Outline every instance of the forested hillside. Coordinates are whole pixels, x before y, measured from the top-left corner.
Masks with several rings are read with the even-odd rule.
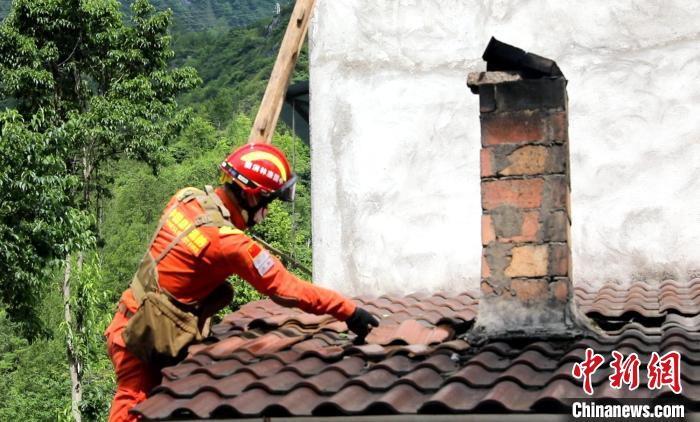
[[[167,199],[181,187],[217,183],[219,162],[234,148],[246,140],[292,8],[284,1],[280,16],[274,16],[274,0],[180,2],[209,8],[217,18],[212,21],[202,13],[208,31],[190,32],[183,29],[200,29],[199,24],[175,25],[140,1],[140,18],[124,18],[125,26],[117,23],[119,8],[105,3],[81,16],[67,5],[73,0],[46,0],[49,30],[31,32],[36,39],[61,33],[68,41],[54,53],[52,49],[20,50],[28,59],[13,59],[23,36],[4,21],[0,29],[0,103],[18,108],[0,110],[0,267],[6,275],[0,293],[0,420],[75,420],[77,411],[83,420],[105,420],[114,390],[114,376],[102,335],[115,310],[119,296],[129,283]],[[275,247],[288,252],[308,268],[311,264],[309,149],[281,123],[272,142],[286,152],[300,177],[295,205],[273,203],[269,218],[253,232]],[[102,80],[90,75],[92,63],[133,70],[133,75],[104,74],[103,86],[67,84],[62,96],[76,89],[76,97],[66,97],[59,107],[40,96],[43,88],[62,81],[62,66],[85,72],[86,81]],[[112,24],[103,31],[117,31],[110,39],[127,41],[152,31],[146,43],[134,40],[129,54],[118,53],[124,46],[87,45],[87,35],[70,34],[64,25],[97,28],[97,17]],[[260,296],[240,280],[233,280],[237,296],[230,309]],[[104,141],[104,155],[94,156],[80,143],[83,138]],[[294,78],[307,77],[306,54],[302,55]],[[77,378],[82,391],[75,409],[71,389]],[[231,27],[259,16],[263,18],[244,28]],[[152,66],[133,65],[138,57],[148,57]],[[217,13],[218,5],[228,5],[231,15]],[[95,170],[88,175],[82,163],[91,162]],[[32,79],[47,84],[31,88]],[[155,3],[175,8],[170,0]],[[46,74],[43,63],[54,64]],[[142,32],[129,30],[135,25],[142,27]],[[173,42],[168,48],[167,30]],[[34,0],[17,0],[26,5]]]
[[[215,31],[180,33],[174,33],[173,46],[176,53],[173,64],[179,66],[194,66],[204,82],[201,87],[183,95],[180,99],[181,104],[193,107],[199,113],[208,116],[213,123],[219,127],[236,112],[248,112],[257,107],[264,90],[291,12],[291,6],[283,8],[280,16],[264,19],[249,27]],[[308,79],[308,60],[306,46],[301,50],[294,76],[294,80]]]
[[[262,18],[272,17],[275,12],[277,3],[284,5],[289,2],[285,0],[153,0],[152,4],[159,10],[171,9],[174,14],[174,29],[180,31],[202,31],[214,28],[241,27],[251,24]]]
[[[204,31],[214,29],[224,29],[232,27],[243,27],[251,24],[263,18],[271,18],[276,12],[278,2],[282,6],[287,6],[290,0],[154,0],[150,2],[159,10],[171,9],[173,13],[172,29],[176,31],[188,32],[197,31]],[[0,19],[8,15],[12,0],[0,0]],[[129,16],[129,5],[133,2],[130,0],[120,0],[122,11]]]

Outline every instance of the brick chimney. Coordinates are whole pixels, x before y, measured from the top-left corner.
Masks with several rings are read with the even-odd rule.
[[[468,86],[479,95],[482,148],[480,152],[482,221],[481,298],[476,329],[490,337],[571,336],[576,330],[573,294],[570,228],[571,220],[566,80],[554,62],[492,39],[484,54],[488,71],[469,75]]]

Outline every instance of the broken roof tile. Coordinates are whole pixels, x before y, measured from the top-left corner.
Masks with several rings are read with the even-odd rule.
[[[367,342],[374,344],[386,345],[394,343],[409,344],[427,344],[427,345],[440,343],[445,340],[451,338],[452,332],[451,328],[447,326],[435,326],[413,319],[403,321],[399,324],[384,324],[380,322],[379,326],[373,329],[367,338]]]
[[[588,346],[609,360],[613,350],[638,354],[642,365],[648,364],[651,352],[680,351],[683,395],[694,407],[700,404],[700,278],[683,283],[669,279],[654,283],[608,284],[597,290],[590,286],[575,286],[574,297],[581,311],[594,319],[606,332],[572,341],[537,339],[530,341],[493,341],[473,346],[463,336],[477,316],[479,295],[474,292],[429,294],[424,292],[405,296],[362,297],[355,300],[380,317],[380,326],[374,329],[363,344],[354,344],[356,339],[344,323],[325,316],[311,316],[297,309],[286,309],[268,300],[250,303],[228,316],[211,331],[218,342],[190,347],[188,358],[178,365],[163,369],[163,382],[152,393],[150,398],[136,407],[133,412],[149,419],[196,418],[204,419],[269,416],[396,414],[493,412],[567,412],[569,404],[564,398],[584,397],[581,381],[570,376],[574,364],[581,361]],[[669,394],[668,390],[612,390],[609,385],[610,368],[606,365],[593,375],[594,399],[635,397],[648,399]],[[640,370],[640,382],[648,381],[644,372]]]

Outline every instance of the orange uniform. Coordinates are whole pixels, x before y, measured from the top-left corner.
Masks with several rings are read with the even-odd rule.
[[[281,263],[241,231],[233,227],[199,226],[178,242],[157,265],[158,285],[181,303],[195,303],[205,298],[231,275],[235,274],[247,281],[263,294],[272,295],[291,300],[298,307],[307,312],[318,314],[330,314],[341,320],[345,320],[353,314],[356,306],[352,301],[333,291],[304,282],[287,271]],[[159,369],[147,365],[126,349],[122,334],[130,316],[138,310],[138,304],[129,288],[121,296],[119,310],[105,333],[109,352],[117,377],[117,389],[112,405],[109,418],[110,422],[136,420],[134,415],[128,415],[128,410],[146,398],[148,392],[160,382]],[[156,257],[176,238],[182,226],[195,220],[205,212],[197,200],[192,200],[178,203],[177,194],[170,201],[165,210],[174,209],[155,237],[150,250],[151,256]],[[245,223],[237,207],[222,188],[217,188],[216,194],[231,213],[231,222],[238,228],[245,229]]]

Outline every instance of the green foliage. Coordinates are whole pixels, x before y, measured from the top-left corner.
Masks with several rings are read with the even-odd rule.
[[[58,140],[64,136],[61,129],[41,132],[40,127],[44,125],[43,112],[36,113],[28,123],[15,111],[0,112],[0,270],[3,275],[3,282],[0,286],[0,300],[14,321],[21,321],[22,332],[31,337],[39,333],[40,327],[34,308],[41,296],[42,284],[46,281],[48,264],[72,251],[86,247],[93,239],[88,230],[91,220],[88,214],[71,207],[72,199],[68,194],[77,184],[77,178],[67,173],[65,161],[60,157],[67,152]]]
[[[31,343],[17,333],[20,327],[11,322],[4,310],[0,310],[0,335],[3,340],[0,344],[0,389],[4,392],[0,396],[0,420],[7,421],[33,420],[42,421],[59,419],[63,410],[70,401],[70,391],[64,341],[58,338],[39,339]]]
[[[265,297],[249,284],[237,276],[232,276],[229,280],[233,287],[235,292],[234,298],[231,304],[220,312],[218,316],[221,318],[227,314],[235,311],[245,304],[254,301],[264,299]]]
[[[187,32],[192,31],[204,31],[212,28],[241,27],[246,26],[264,17],[271,17],[274,13],[277,0],[200,0],[188,2],[173,0],[155,0],[151,2],[160,12],[169,9],[173,11],[173,28],[177,31]],[[5,18],[9,13],[11,5],[11,0],[0,0],[0,19]],[[133,2],[129,0],[120,0],[122,12],[130,17],[131,13],[129,5]],[[281,4],[289,3],[289,0],[279,0]]]
[[[90,420],[98,420],[106,418],[113,394],[114,376],[112,365],[105,353],[105,346],[103,338],[103,332],[111,320],[114,310],[114,302],[110,296],[103,288],[104,284],[103,279],[104,272],[99,256],[95,253],[88,253],[84,258],[84,262],[77,270],[72,281],[73,293],[71,299],[72,309],[75,309],[74,316],[74,322],[70,327],[65,323],[61,325],[61,334],[72,338],[78,360],[84,363],[81,367],[81,377],[83,381],[83,398],[80,404],[82,415]]]
[[[67,366],[75,367],[85,395],[79,403],[81,415],[89,420],[105,418],[113,388],[113,376],[101,336],[114,308],[113,292],[105,291],[101,261],[92,251],[104,201],[119,160],[130,159],[155,168],[172,158],[167,145],[189,121],[189,112],[178,107],[175,97],[200,82],[194,69],[169,67],[172,56],[167,32],[171,14],[157,13],[147,0],[136,0],[132,6],[132,22],[126,26],[116,0],[16,0],[9,16],[0,26],[0,102],[6,109],[0,113],[0,267],[5,277],[0,285],[0,304],[19,325],[11,325],[11,331],[27,336],[31,342],[11,342],[8,357],[18,365],[2,377],[15,383],[3,386],[9,400],[1,406],[0,420],[26,419],[27,413],[41,420],[72,417],[70,387]],[[62,280],[55,262],[63,258],[75,269],[62,295],[46,282]],[[44,318],[47,304],[67,313],[65,319],[48,312],[51,318]]]
[[[281,14],[275,19],[264,19],[246,28],[222,29],[196,33],[174,33],[175,65],[188,65],[196,68],[205,83],[201,88],[194,90],[179,99],[182,104],[193,107],[197,112],[209,118],[217,128],[223,129],[235,114],[255,112],[261,100],[276,57],[279,46],[292,12],[292,4],[283,8]],[[306,46],[302,49],[293,77],[294,81],[308,79],[308,55]]]
[[[173,56],[167,33],[170,17],[168,12],[159,13],[145,0],[136,0],[133,5],[133,26],[124,25],[117,1],[54,0],[48,1],[16,0],[11,15],[0,27],[0,71],[3,75],[0,94],[15,99],[18,111],[25,116],[33,115],[41,108],[48,109],[46,127],[63,127],[65,132],[64,142],[72,159],[67,160],[68,171],[81,176],[83,201],[87,202],[90,193],[99,189],[100,182],[99,169],[105,162],[127,156],[157,165],[164,144],[179,131],[185,122],[186,113],[177,110],[174,96],[195,86],[199,81],[195,70],[189,67],[168,68],[168,62]]]
[[[0,397],[0,420],[6,421],[23,420],[70,420],[70,385],[64,336],[67,328],[63,320],[62,298],[58,290],[44,285],[39,316],[47,330],[44,337],[29,341],[21,335],[21,327],[11,321],[4,310],[0,308],[0,385],[3,393]],[[106,420],[114,386],[114,372],[106,353],[101,334],[112,314],[114,305],[104,301],[105,296],[99,285],[101,269],[93,254],[87,258],[83,267],[76,275],[74,304],[89,302],[93,305],[81,309],[89,309],[83,313],[84,327],[74,334],[79,345],[78,349],[85,364],[83,368],[83,398],[81,409],[85,420]]]
[[[202,31],[213,28],[240,27],[248,25],[266,16],[272,16],[275,10],[275,4],[277,0],[200,0],[187,2],[174,0],[152,0],[153,5],[159,10],[171,9],[174,16],[174,30],[183,32]],[[129,1],[122,0],[123,7],[126,11]],[[280,0],[281,4],[288,0]]]
[[[128,156],[145,162],[154,167],[160,162],[166,144],[186,123],[186,113],[177,109],[175,96],[199,82],[193,68],[167,68],[172,54],[167,33],[170,17],[169,13],[154,13],[155,9],[145,0],[137,0],[133,5],[133,26],[124,25],[117,1],[80,0],[15,0],[10,16],[0,26],[0,95],[14,100],[18,110],[3,114],[2,127],[3,173],[10,190],[4,199],[0,227],[4,227],[0,251],[9,258],[8,274],[16,274],[16,283],[12,278],[0,288],[0,296],[13,317],[18,316],[17,307],[32,307],[33,287],[40,283],[36,269],[56,258],[85,247],[91,231],[85,224],[86,211],[99,206],[93,199],[104,193],[112,175],[99,171],[112,161]],[[27,220],[25,233],[13,224],[17,218]],[[22,238],[13,245],[13,236]],[[28,254],[21,248],[30,246]]]

